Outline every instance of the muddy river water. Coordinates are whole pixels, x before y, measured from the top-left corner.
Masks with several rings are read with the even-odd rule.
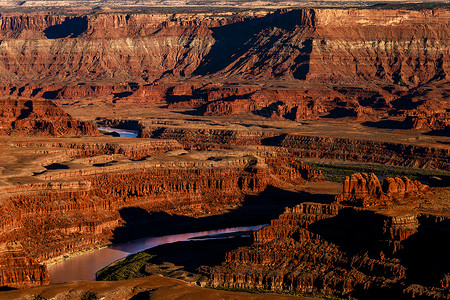
[[[182,241],[186,241],[192,238],[210,235],[230,233],[244,231],[254,231],[259,229],[266,225],[259,225],[247,227],[236,227],[223,229],[189,233],[168,235],[159,237],[152,237],[141,239],[127,243],[114,245],[94,251],[71,257],[48,267],[51,283],[57,283],[80,280],[95,280],[95,276],[96,272],[117,260],[155,246]]]

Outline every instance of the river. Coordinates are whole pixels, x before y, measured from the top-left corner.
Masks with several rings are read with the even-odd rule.
[[[139,132],[134,130],[121,129],[108,127],[98,127],[97,129],[102,131],[111,132],[115,132],[119,134],[121,138],[122,137],[130,137],[135,138],[137,137]]]
[[[117,260],[125,257],[160,245],[182,241],[186,241],[192,238],[210,235],[229,233],[244,231],[256,231],[266,225],[258,225],[247,227],[238,227],[198,232],[169,235],[158,237],[152,237],[141,239],[126,243],[114,245],[94,251],[71,257],[48,267],[51,283],[59,283],[80,280],[95,280],[96,272]]]
[[[236,227],[216,230],[161,236],[163,237],[152,237],[141,239],[127,243],[114,245],[94,251],[71,257],[48,267],[51,283],[59,283],[80,280],[95,280],[96,272],[117,260],[125,257],[160,245],[182,241],[186,241],[192,238],[200,237],[210,235],[216,235],[244,231],[256,231],[265,225],[258,225],[247,227]],[[122,137],[131,137],[136,138],[138,135],[138,131],[121,129],[108,127],[98,127],[99,130],[118,133]]]

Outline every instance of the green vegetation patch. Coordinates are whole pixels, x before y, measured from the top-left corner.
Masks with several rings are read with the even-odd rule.
[[[416,169],[404,167],[375,164],[362,164],[338,162],[324,162],[308,161],[308,159],[304,159],[305,163],[306,163],[313,168],[321,170],[324,175],[326,180],[341,183],[344,181],[346,176],[349,176],[354,173],[374,173],[378,176],[389,177],[401,177],[405,176],[413,180],[418,180],[423,181],[426,183],[430,181],[430,177],[437,176],[446,180],[450,180],[450,172],[442,170]]]
[[[134,255],[131,255],[123,259],[119,260],[113,264],[97,272],[96,276],[97,280],[106,281],[113,281],[130,279],[134,278],[138,278],[146,276],[144,269],[146,263],[150,259],[155,256],[145,252],[141,252]]]

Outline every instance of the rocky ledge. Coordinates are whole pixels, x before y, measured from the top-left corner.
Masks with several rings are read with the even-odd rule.
[[[43,136],[96,136],[101,135],[93,124],[76,120],[66,113],[54,103],[49,100],[17,100],[7,99],[5,100],[0,100],[0,135],[20,135]]]
[[[448,282],[450,266],[446,255],[450,249],[448,203],[444,203],[445,209],[438,209],[438,199],[448,199],[450,192],[449,188],[430,191],[423,185],[413,182],[408,179],[386,178],[382,187],[374,174],[355,174],[345,180],[343,195],[336,197],[338,201],[330,204],[314,203],[303,203],[288,209],[269,225],[254,233],[254,245],[247,247],[243,247],[227,253],[225,261],[220,266],[209,268],[210,285],[231,288],[260,289],[276,291],[285,291],[353,297],[360,299],[390,299],[397,298],[449,299],[450,292]],[[420,208],[427,203],[435,203],[434,212],[426,211]],[[430,192],[426,199],[419,200],[416,194]],[[366,199],[373,199],[367,203]]]

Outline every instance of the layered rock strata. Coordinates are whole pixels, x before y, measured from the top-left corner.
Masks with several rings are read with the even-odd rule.
[[[166,154],[157,154],[158,148],[152,149],[148,148],[143,159],[141,149],[135,147],[134,152],[120,154],[86,151],[86,145],[81,142],[71,146],[71,151],[56,157],[65,161],[57,160],[40,172],[32,172],[28,177],[33,183],[5,186],[0,188],[1,209],[0,224],[2,242],[13,241],[20,242],[29,254],[27,259],[42,263],[66,254],[92,248],[113,242],[123,241],[158,232],[157,223],[173,219],[173,226],[188,226],[191,219],[224,213],[228,210],[242,206],[248,195],[257,195],[271,186],[281,188],[303,184],[305,180],[316,181],[324,180],[321,173],[312,169],[284,151],[277,151],[266,148],[202,153],[174,149]],[[5,281],[5,286],[26,287],[38,283],[37,275],[29,276],[29,281]],[[44,267],[39,267],[43,275],[41,283],[49,281]],[[49,163],[48,159],[36,161],[37,165]],[[21,275],[11,265],[12,271],[18,279]],[[23,182],[25,173],[16,175]],[[141,159],[134,162],[128,158]],[[171,230],[169,224],[165,230]],[[36,141],[34,147],[40,146]]]
[[[177,140],[187,149],[206,149],[226,147],[237,145],[249,145],[260,144],[287,148],[300,157],[336,159],[404,166],[416,168],[422,168],[450,170],[450,149],[443,147],[422,146],[410,144],[351,138],[329,137],[324,137],[294,133],[281,133],[271,130],[257,129],[247,130],[224,129],[216,127],[202,125],[197,127],[189,126],[159,123],[142,122],[140,136],[146,138],[171,139]]]
[[[448,229],[449,217],[435,214],[419,213],[412,208],[390,206],[390,210],[373,210],[335,204],[303,203],[292,208],[287,208],[282,215],[254,234],[254,244],[249,247],[243,247],[228,253],[222,265],[209,269],[210,285],[233,288],[258,289],[344,296],[364,299],[424,297],[428,299],[448,299],[449,292],[447,283],[449,266],[446,259],[446,253],[450,246],[448,242],[441,242],[450,236]]]
[[[2,73],[7,83],[16,83],[16,80],[32,82],[43,76],[64,79],[76,76],[80,83],[104,78],[139,82],[151,81],[162,76],[178,75],[182,77],[197,74],[217,72],[230,76],[273,78],[279,76],[317,81],[377,81],[387,83],[397,83],[416,84],[446,77],[449,70],[447,58],[448,45],[447,41],[449,13],[446,9],[415,11],[381,10],[304,9],[279,11],[271,14],[264,12],[245,12],[231,16],[225,13],[200,15],[178,14],[103,14],[74,17],[59,15],[2,15],[0,25],[3,53]],[[232,35],[235,37],[229,46],[222,47],[222,56],[212,57],[219,46]],[[243,46],[232,59],[229,52],[236,43]],[[10,59],[24,45],[26,49],[14,60]],[[67,53],[66,60],[56,54],[62,50]],[[75,73],[70,68],[73,64],[78,66]],[[264,55],[260,55],[263,48],[269,49]],[[52,73],[58,65],[58,72]],[[178,46],[170,43],[175,40]]]
[[[414,125],[425,130],[447,124],[449,60],[449,11],[445,9],[425,10],[304,9],[290,10],[230,13],[182,14],[121,14],[117,13],[70,16],[46,14],[5,14],[0,17],[0,77],[3,83],[0,90],[3,95],[52,99],[102,98],[111,101],[150,103],[165,101],[170,108],[200,108],[199,112],[208,115],[221,115],[254,113],[271,118],[299,120],[321,117],[341,118],[349,117],[364,120],[379,120],[379,115],[386,118],[416,116],[423,116],[428,119],[429,126]]]
[[[21,288],[27,288],[47,284],[49,283],[49,278],[46,267],[40,264],[34,259],[29,257],[29,254],[25,252],[21,244],[16,242],[8,242],[0,244],[0,287]]]
[[[66,113],[54,103],[48,100],[0,100],[0,135],[22,135],[45,136],[98,136],[100,134],[93,124],[76,120]]]
[[[281,136],[281,143],[278,144],[284,147],[293,149],[293,152],[302,157],[323,158],[341,159],[355,161],[380,163],[384,164],[404,166],[419,168],[425,168],[449,170],[450,164],[449,158],[450,150],[448,147],[436,147],[418,146],[409,144],[358,139],[317,137],[313,136],[303,136],[296,133],[291,135]]]

